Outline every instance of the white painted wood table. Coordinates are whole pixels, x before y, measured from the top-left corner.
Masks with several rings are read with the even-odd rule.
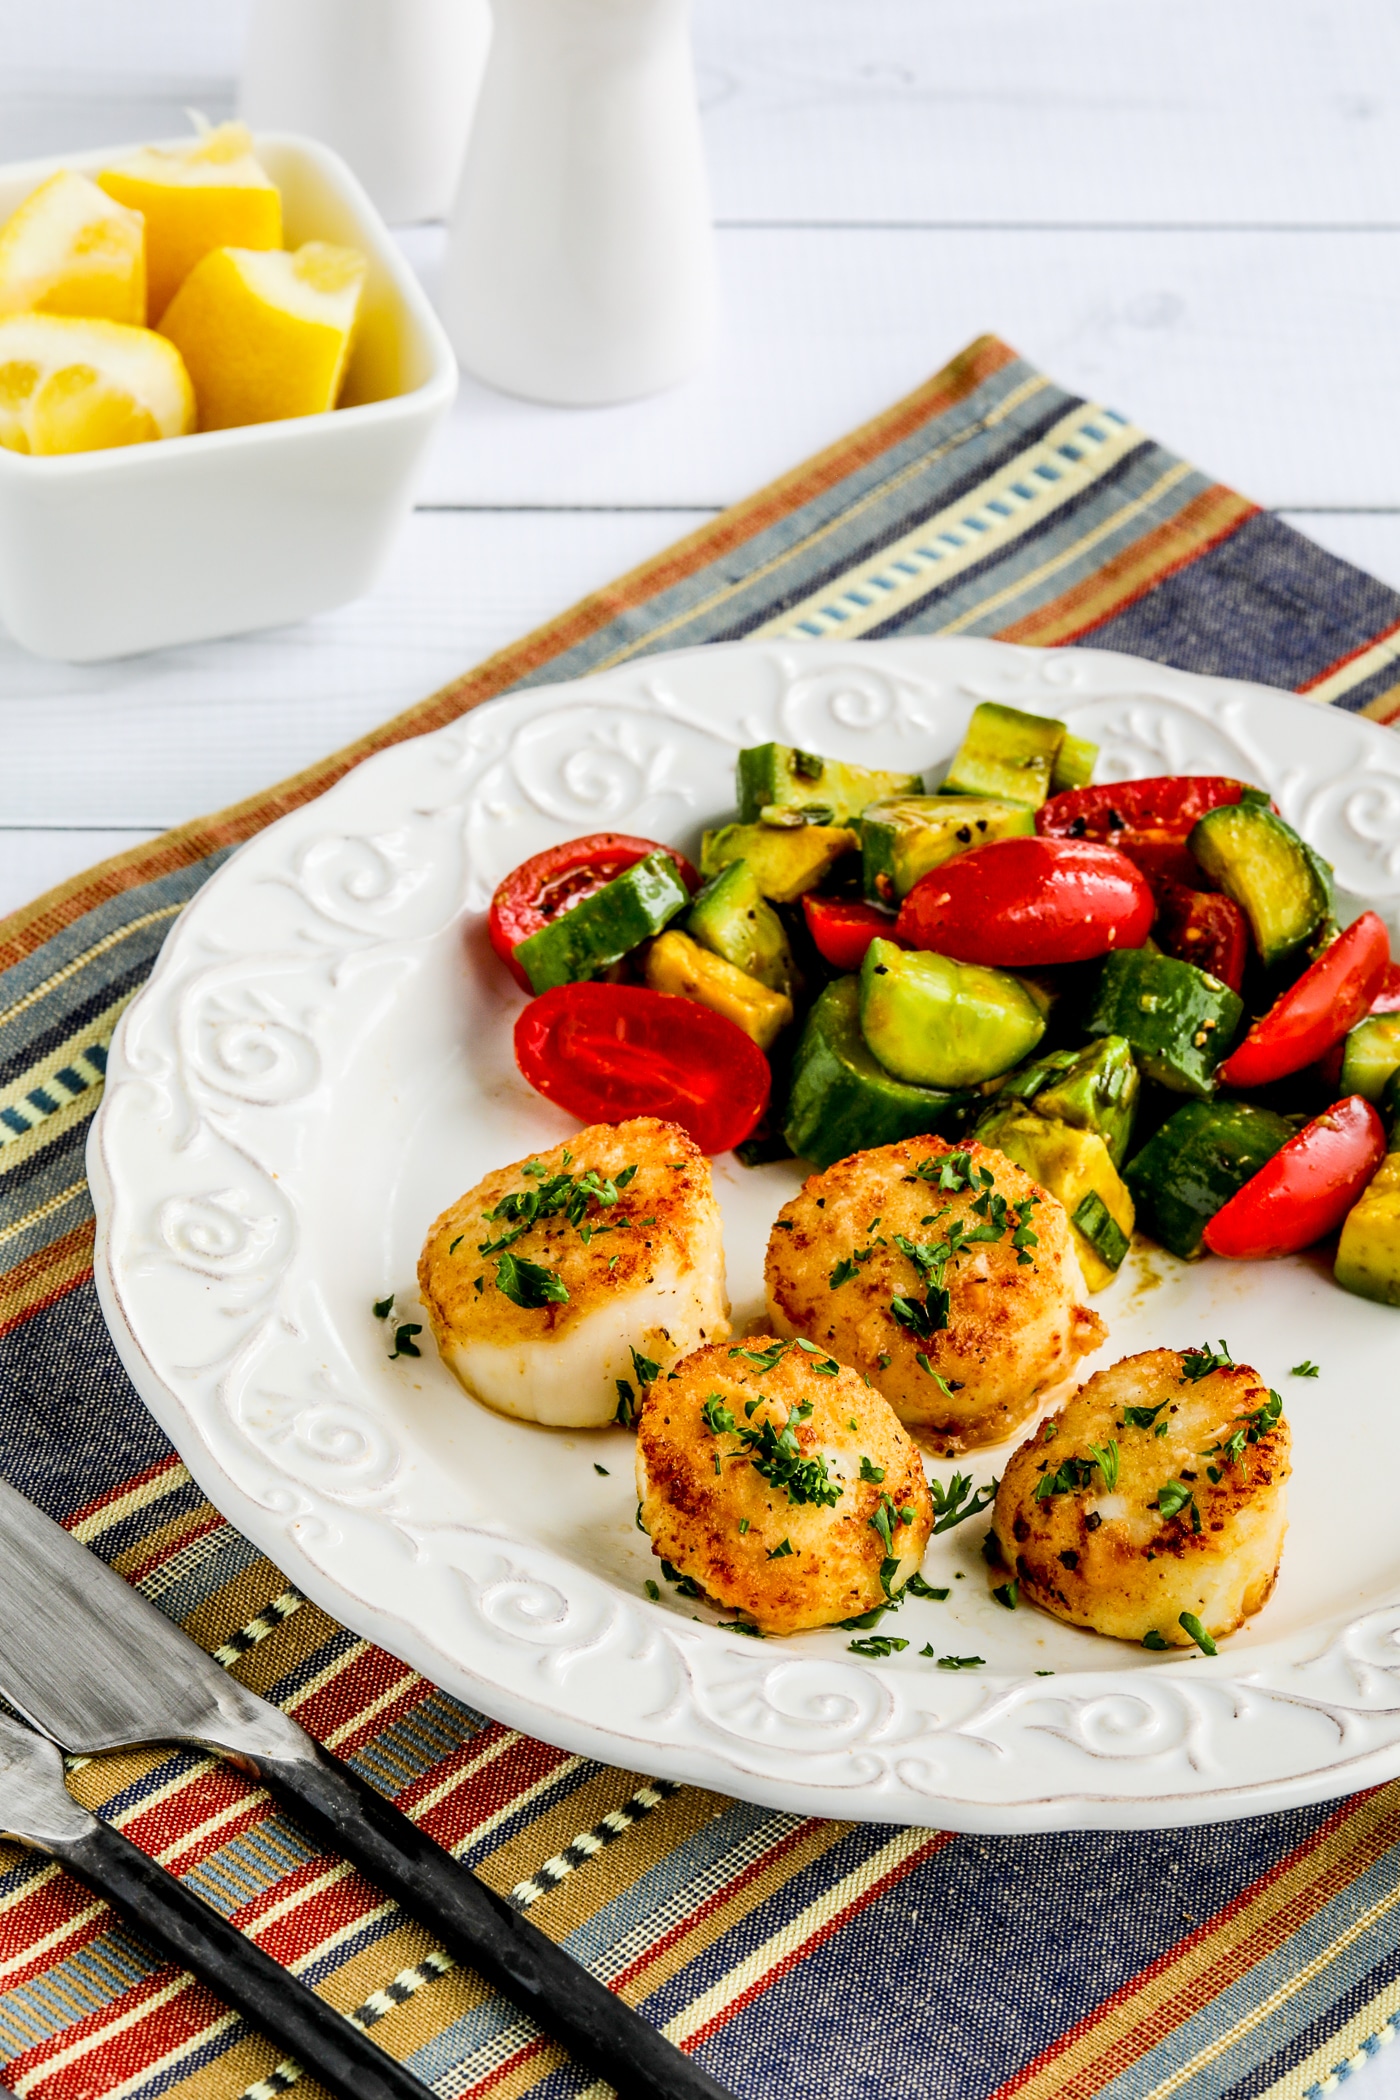
[[[943,0],[697,0],[697,39],[725,301],[722,345],[711,370],[677,393],[632,407],[577,413],[538,409],[467,383],[423,483],[420,506],[372,596],[297,628],[83,670],[36,662],[0,636],[0,912],[112,851],[260,788],[349,740],[910,390],[980,330],[994,329],[1059,380],[1123,408],[1164,442],[1393,584],[1400,585],[1400,416],[1395,412],[1400,303],[1400,11],[1388,0]],[[186,107],[231,113],[246,0],[0,0],[0,160],[180,131]],[[1400,2100],[1400,2049],[1365,2065],[1361,2094]],[[404,246],[431,286],[442,243],[439,228],[405,229]]]

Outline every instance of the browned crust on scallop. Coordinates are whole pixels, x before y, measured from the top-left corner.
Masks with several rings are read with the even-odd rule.
[[[793,1345],[770,1371],[752,1362],[778,1338],[762,1334],[739,1343],[712,1344],[691,1353],[649,1389],[638,1426],[638,1491],[655,1555],[695,1581],[718,1605],[739,1611],[767,1632],[788,1633],[861,1615],[886,1601],[879,1574],[887,1549],[871,1521],[883,1497],[914,1512],[912,1522],[895,1527],[899,1557],[918,1566],[933,1526],[931,1500],[917,1449],[885,1401],[856,1372],[842,1366],[834,1376],[815,1373],[810,1356]],[[714,1394],[740,1423],[784,1425],[796,1407],[810,1401],[813,1412],[794,1426],[802,1458],[825,1452],[832,1474],[840,1467],[843,1493],[835,1507],[792,1503],[784,1489],[756,1471],[735,1434],[710,1431],[704,1404]],[[862,1453],[885,1475],[879,1484],[858,1478]],[[769,1558],[787,1540],[792,1553]]]
[[[1080,1302],[1082,1279],[1063,1206],[1002,1154],[972,1141],[954,1146],[937,1137],[922,1137],[852,1155],[813,1177],[781,1211],[770,1240],[765,1272],[771,1318],[778,1330],[808,1334],[868,1376],[919,1438],[944,1455],[1005,1440],[1030,1416],[1042,1394],[1062,1381],[1107,1335],[1100,1317]],[[982,1191],[949,1192],[916,1176],[917,1166],[955,1152],[967,1152],[975,1168],[992,1173],[994,1190],[1012,1205],[1036,1198],[1032,1221],[1038,1242],[1028,1263],[1020,1261],[1009,1235],[997,1244],[980,1243],[947,1265],[952,1294],[948,1327],[925,1340],[910,1333],[889,1312],[892,1297],[923,1294],[917,1270],[893,1243],[896,1232],[915,1242],[937,1239],[956,1218],[976,1227],[973,1205]],[[828,1277],[839,1260],[870,1241],[867,1224],[878,1213],[884,1241],[851,1279],[833,1290]],[[920,1353],[955,1391],[949,1399],[919,1362]]]
[[[486,1332],[500,1346],[553,1338],[596,1309],[600,1283],[620,1297],[647,1285],[658,1266],[674,1257],[683,1273],[690,1268],[697,1205],[709,1211],[714,1202],[709,1163],[685,1130],[655,1118],[635,1118],[623,1123],[587,1126],[557,1145],[493,1171],[440,1215],[429,1231],[418,1266],[420,1293],[438,1339]],[[483,1256],[478,1249],[511,1229],[503,1222],[488,1223],[485,1216],[504,1196],[540,1185],[521,1171],[524,1164],[539,1163],[547,1176],[566,1171],[577,1176],[591,1168],[606,1180],[636,1164],[637,1174],[613,1207],[594,1206],[585,1222],[610,1229],[586,1242],[562,1214],[536,1222],[508,1251],[557,1272],[570,1292],[570,1302],[520,1308],[493,1287],[499,1255]]]
[[[1218,1370],[1199,1382],[1181,1376],[1181,1352],[1160,1349],[1126,1359],[1089,1379],[1056,1419],[1060,1430],[1048,1443],[1040,1429],[1020,1446],[1004,1470],[996,1501],[991,1537],[1019,1581],[1021,1598],[1072,1624],[1138,1641],[1151,1629],[1172,1646],[1192,1646],[1191,1635],[1178,1625],[1180,1609],[1195,1610],[1197,1594],[1220,1595],[1220,1576],[1245,1575],[1232,1611],[1205,1620],[1216,1637],[1233,1632],[1268,1600],[1278,1573],[1283,1493],[1290,1471],[1290,1428],[1283,1417],[1228,1466],[1209,1454],[1217,1435],[1164,1436],[1123,1424],[1129,1393],[1181,1393],[1200,1414],[1208,1412],[1226,1432],[1265,1405],[1270,1392],[1255,1370],[1243,1365]],[[1110,1436],[1120,1444],[1120,1486],[1129,1514],[1103,1519],[1104,1484],[1036,1501],[1035,1490],[1047,1471]],[[1157,1492],[1172,1478],[1192,1488],[1199,1530],[1188,1506],[1169,1518],[1153,1509]],[[1277,1535],[1262,1558],[1258,1549]]]

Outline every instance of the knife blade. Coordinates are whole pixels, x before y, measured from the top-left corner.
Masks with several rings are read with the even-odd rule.
[[[87,1812],[67,1791],[60,1750],[50,1741],[0,1714],[0,1831],[59,1861],[128,1917],[160,1953],[199,1978],[343,2100],[429,2100],[430,2090],[373,2040],[247,1938],[188,1887],[138,1849],[120,1830]]]
[[[457,1862],[387,1799],[309,1737],[289,1716],[241,1686],[146,1598],[9,1485],[0,1480],[0,1692],[32,1725],[69,1752],[89,1754],[154,1742],[187,1742],[226,1753],[253,1771],[324,1849],[342,1854],[438,1938],[443,1946],[615,2087],[622,2100],[733,2100],[728,2091],[532,1923]]]

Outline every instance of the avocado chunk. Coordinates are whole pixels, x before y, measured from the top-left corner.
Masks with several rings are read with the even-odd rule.
[[[1207,1097],[1214,1091],[1216,1069],[1229,1050],[1243,1017],[1243,1004],[1238,995],[1218,979],[1183,961],[1138,949],[1109,954],[1102,965],[1097,990],[1084,1023],[1085,1033],[1093,1037],[1118,1036],[1127,1041],[1143,1074],[1173,1091]]]
[[[1104,1140],[1094,1132],[1044,1117],[1013,1103],[990,1111],[973,1133],[982,1142],[999,1150],[1061,1202],[1068,1216],[1087,1287],[1093,1293],[1111,1283],[1128,1251],[1135,1222],[1134,1203],[1110,1156]]]
[[[1259,956],[1267,968],[1292,957],[1316,932],[1331,909],[1331,870],[1283,819],[1262,803],[1243,802],[1210,810],[1192,828],[1187,844],[1198,863],[1245,912]]]
[[[689,903],[689,892],[670,855],[659,850],[629,868],[516,945],[513,955],[525,970],[535,993],[598,975],[663,928]]]
[[[975,707],[966,734],[943,782],[945,792],[1007,799],[1034,810],[1049,797],[1055,763],[1067,734],[1065,723],[996,703],[982,702]]]
[[[1400,1305],[1400,1152],[1392,1150],[1386,1154],[1381,1166],[1343,1223],[1334,1268],[1335,1280],[1349,1292],[1388,1305]]]
[[[1139,1225],[1183,1261],[1202,1255],[1204,1228],[1229,1199],[1295,1135],[1293,1126],[1275,1113],[1241,1101],[1188,1101],[1169,1118],[1128,1165],[1123,1176],[1136,1205]]]
[[[995,1077],[1021,1061],[1040,1042],[1047,1024],[1039,1003],[1011,973],[956,961],[929,952],[905,950],[877,936],[866,951],[860,978],[860,1025],[869,1046],[884,1067],[911,1083],[949,1089],[967,1088]]]
[[[1100,746],[1092,742],[1066,733],[1055,760],[1050,783],[1050,793],[1053,795],[1090,785]]]
[[[1400,1012],[1367,1015],[1345,1036],[1340,1086],[1341,1097],[1359,1093],[1374,1104],[1380,1104],[1393,1075],[1400,1069]]]
[[[774,991],[790,997],[797,980],[797,971],[782,921],[763,895],[748,861],[733,861],[702,887],[695,897],[684,926],[691,939]]]
[[[872,803],[860,819],[864,890],[869,901],[890,907],[900,901],[924,874],[977,845],[1012,836],[1028,836],[1034,834],[1034,811],[1005,799],[939,793],[935,795],[912,795]]]
[[[701,872],[708,879],[735,861],[746,860],[762,895],[774,903],[792,903],[807,891],[817,886],[839,859],[856,849],[859,841],[852,829],[801,824],[791,827],[777,827],[759,823],[729,825],[703,834]]]
[[[1038,1114],[1096,1134],[1104,1140],[1116,1170],[1122,1168],[1130,1143],[1132,1127],[1142,1084],[1129,1042],[1121,1036],[1105,1035],[1081,1049],[1056,1050],[1009,1076],[999,1098],[1015,1098],[1032,1103]]]
[[[826,758],[774,742],[741,750],[736,767],[740,823],[763,821],[769,812],[800,814],[804,821],[829,826],[852,823],[871,802],[908,793],[919,794],[924,786],[921,775],[873,769]]]
[[[681,994],[707,1006],[733,1022],[763,1050],[769,1050],[779,1034],[793,1020],[793,1004],[787,996],[768,988],[733,964],[703,948],[682,932],[672,929],[662,933],[647,951],[645,982],[654,990]]]
[[[812,1007],[795,1053],[784,1135],[793,1153],[821,1170],[852,1153],[914,1136],[935,1134],[959,1121],[969,1096],[907,1084],[885,1069],[871,1052],[860,1029],[858,979],[848,975],[829,984]]]

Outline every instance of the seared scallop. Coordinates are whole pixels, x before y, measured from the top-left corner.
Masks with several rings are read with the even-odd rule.
[[[1013,1455],[994,1503],[993,1536],[1019,1583],[1020,1597],[1071,1623],[1152,1647],[1193,1645],[1197,1627],[1216,1639],[1234,1631],[1266,1602],[1276,1579],[1284,1539],[1290,1438],[1279,1400],[1252,1369],[1206,1351],[1181,1353],[1164,1349],[1132,1356],[1095,1375]]]
[[[970,1141],[958,1148],[930,1136],[856,1153],[811,1178],[780,1214],[770,1238],[765,1273],[770,1321],[778,1334],[806,1333],[870,1378],[912,1431],[944,1455],[1006,1439],[1105,1336],[1104,1324],[1080,1301],[1082,1281],[1064,1208],[1000,1152]]]
[[[691,1354],[650,1387],[639,1422],[636,1467],[642,1521],[657,1556],[720,1605],[736,1610],[768,1632],[787,1633],[859,1617],[897,1594],[922,1560],[933,1524],[930,1496],[917,1449],[886,1402],[859,1375],[809,1343],[758,1335],[737,1345],[710,1345]]]
[[[430,1230],[419,1264],[419,1286],[441,1354],[467,1391],[501,1413],[536,1423],[573,1428],[602,1426],[626,1418],[646,1379],[687,1350],[729,1334],[721,1224],[708,1161],[682,1128],[653,1118],[584,1127],[565,1143],[492,1173],[443,1213]]]

